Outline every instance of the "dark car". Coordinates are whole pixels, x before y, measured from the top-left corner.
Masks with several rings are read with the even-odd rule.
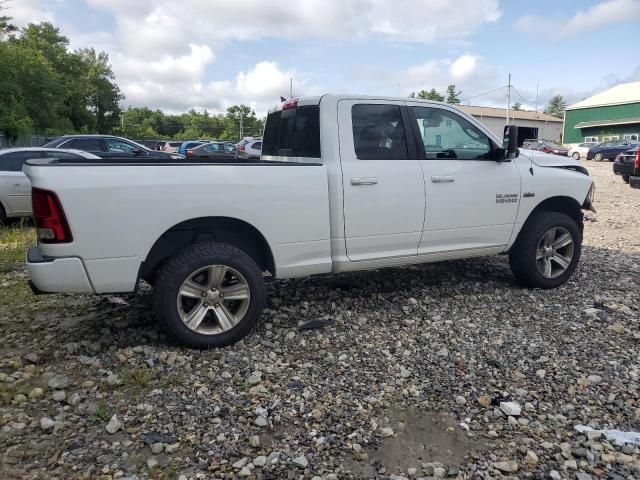
[[[148,159],[175,160],[185,159],[184,156],[172,153],[163,152],[152,150],[144,146],[124,138],[107,135],[65,135],[54,140],[44,145],[44,147],[51,148],[61,148],[82,150],[99,156],[104,159],[126,158],[139,157]]]
[[[197,146],[194,148],[186,150],[186,157],[189,159],[203,159],[227,161],[232,160],[238,160],[238,152],[235,146],[217,142],[212,142]]]
[[[192,140],[190,141],[184,141],[180,146],[178,150],[178,154],[186,155],[186,151],[189,149],[192,149],[198,146],[209,142],[201,140]]]
[[[629,184],[629,177],[634,174],[634,166],[636,161],[638,157],[638,151],[640,147],[637,146],[616,156],[613,165],[613,172],[618,175],[621,175],[624,182]]]
[[[622,153],[638,145],[625,140],[621,141],[617,141],[608,141],[601,143],[597,146],[590,148],[587,153],[587,160],[601,161],[606,160],[611,161],[615,159],[617,155]]]
[[[568,156],[568,149],[564,147],[553,142],[546,140],[532,139],[528,139],[523,141],[522,148],[527,149],[534,150],[557,155]]]

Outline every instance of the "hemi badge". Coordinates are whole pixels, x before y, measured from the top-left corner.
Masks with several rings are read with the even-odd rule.
[[[534,197],[535,195],[535,193],[533,192],[524,192],[522,195],[523,198]]]

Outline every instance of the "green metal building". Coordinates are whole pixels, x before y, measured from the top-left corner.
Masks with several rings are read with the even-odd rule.
[[[600,142],[612,140],[619,140],[640,141],[640,82],[633,82],[619,85],[567,107],[565,113],[563,131],[563,144],[568,145],[585,142]]]

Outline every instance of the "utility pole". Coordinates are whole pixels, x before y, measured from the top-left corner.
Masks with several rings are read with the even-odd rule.
[[[511,88],[511,74],[509,73],[508,77],[508,81],[507,104],[506,125],[508,126],[510,122],[510,117],[509,119],[510,113],[510,108]]]
[[[241,141],[244,137],[243,132],[243,120],[242,105],[241,105],[239,110],[240,118],[240,139]]]
[[[538,104],[539,86],[539,81],[537,84],[536,91],[536,95],[535,108],[536,114],[538,111]]]
[[[292,90],[293,86],[293,79],[294,78],[290,77],[290,83],[289,98],[293,98]]]

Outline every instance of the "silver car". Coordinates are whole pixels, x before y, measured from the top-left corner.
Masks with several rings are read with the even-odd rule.
[[[0,224],[5,223],[6,219],[27,216],[32,214],[31,199],[31,186],[29,181],[22,171],[23,165],[27,159],[47,158],[54,158],[95,160],[101,157],[79,150],[43,148],[37,147],[27,147],[25,148],[18,148],[0,149]]]

